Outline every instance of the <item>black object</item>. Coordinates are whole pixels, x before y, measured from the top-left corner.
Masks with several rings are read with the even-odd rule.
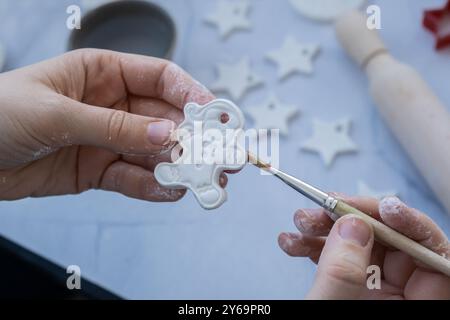
[[[124,0],[110,3],[95,8],[82,18],[81,23],[81,29],[74,29],[69,40],[68,50],[83,48],[96,48],[152,56],[169,59],[173,51],[176,39],[176,28],[174,23],[170,16],[160,7],[156,5],[145,1],[131,0]]]
[[[116,300],[121,298],[118,296],[84,279],[83,274],[81,274],[81,290],[69,290],[66,285],[66,281],[70,274],[67,274],[65,269],[4,238],[0,236],[0,272],[1,276],[0,287],[0,299],[49,299],[104,300]]]

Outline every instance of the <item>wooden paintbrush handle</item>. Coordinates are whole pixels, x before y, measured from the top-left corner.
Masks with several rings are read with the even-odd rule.
[[[387,226],[379,221],[352,207],[342,201],[338,201],[334,213],[340,217],[349,214],[354,214],[372,226],[376,240],[393,247],[409,255],[413,258],[425,264],[431,268],[440,272],[450,277],[450,260],[449,260],[414,241]]]

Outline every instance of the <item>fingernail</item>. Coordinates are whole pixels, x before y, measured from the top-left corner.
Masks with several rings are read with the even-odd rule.
[[[395,214],[399,214],[403,208],[407,207],[406,206],[401,200],[396,197],[388,197],[383,199],[382,199],[379,204],[379,208],[380,214],[382,213]]]
[[[306,209],[301,209],[297,211],[297,212],[294,216],[294,223],[298,229],[302,232],[308,232],[312,228],[314,224],[314,220],[312,210]]]
[[[339,228],[339,234],[342,239],[354,242],[354,243],[364,247],[366,246],[371,236],[371,230],[369,225],[362,220],[356,217],[347,217],[340,223]]]
[[[151,143],[155,145],[160,145],[162,146],[168,144],[170,140],[172,132],[175,127],[174,122],[167,120],[162,120],[157,122],[153,122],[148,125],[147,132],[148,138]]]
[[[284,251],[288,251],[292,244],[292,240],[290,238],[289,234],[285,233],[283,233],[279,235],[278,241],[280,248],[284,250]]]

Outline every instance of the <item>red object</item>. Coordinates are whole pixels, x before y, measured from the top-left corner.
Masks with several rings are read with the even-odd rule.
[[[423,26],[434,34],[436,38],[436,50],[441,50],[450,45],[450,0],[448,0],[444,8],[431,10],[428,10],[424,12]],[[445,31],[442,30],[446,22],[448,24]]]

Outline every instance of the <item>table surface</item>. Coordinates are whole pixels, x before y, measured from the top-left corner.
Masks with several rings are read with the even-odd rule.
[[[258,170],[249,167],[230,178],[228,202],[215,212],[204,212],[190,194],[176,204],[157,204],[129,199],[117,194],[95,191],[76,196],[30,199],[13,202],[0,202],[0,233],[63,266],[76,264],[81,267],[82,275],[126,298],[167,299],[294,299],[303,298],[312,282],[315,266],[308,260],[287,257],[277,246],[277,236],[282,231],[294,231],[293,214],[297,208],[312,206],[309,202],[271,177],[261,176]],[[331,25],[312,22],[296,13],[286,1],[261,0],[253,2],[251,17],[253,27],[250,32],[240,32],[224,42],[220,40],[216,31],[203,22],[204,16],[214,9],[215,1],[156,0],[176,19],[179,36],[174,60],[206,85],[213,83],[216,77],[215,66],[218,62],[234,62],[245,56],[249,56],[255,69],[266,81],[266,86],[247,95],[239,104],[242,108],[265,101],[268,91],[274,92],[286,102],[298,105],[303,115],[293,121],[289,137],[281,140],[281,166],[284,170],[326,189],[353,194],[357,192],[357,181],[362,180],[378,190],[396,189],[405,202],[428,213],[449,234],[450,220],[420,175],[378,115],[368,94],[365,76],[346,56],[338,44]],[[69,33],[65,26],[67,6],[77,1],[62,1],[0,0],[0,41],[7,49],[6,69],[11,70],[64,53]],[[446,104],[450,105],[449,77],[450,71],[450,51],[436,53],[433,49],[433,37],[421,27],[422,9],[442,5],[443,1],[380,0],[375,2],[382,8],[382,34],[393,54],[416,68]],[[300,143],[311,135],[313,119],[334,120],[349,116],[353,121],[352,137],[361,148],[358,154],[339,157],[330,169],[326,169],[317,156],[299,150]],[[267,52],[278,47],[288,33],[305,42],[318,42],[323,50],[316,62],[315,74],[311,77],[295,76],[282,83],[277,81],[275,66],[263,58]]]

